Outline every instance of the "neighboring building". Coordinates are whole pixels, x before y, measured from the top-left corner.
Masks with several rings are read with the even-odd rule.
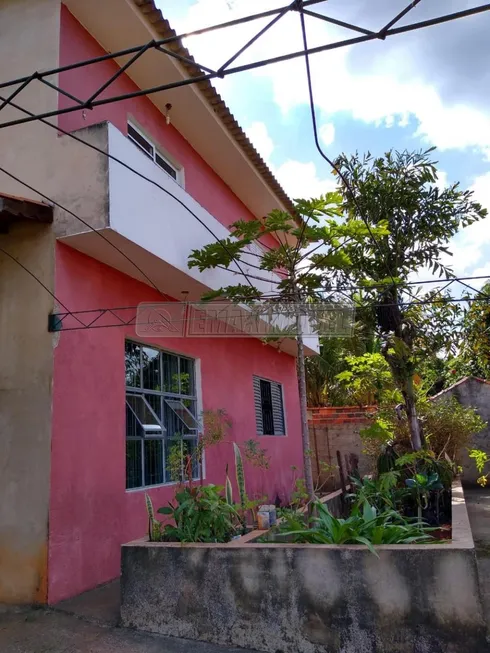
[[[475,408],[480,416],[487,424],[485,428],[480,432],[474,435],[471,442],[470,448],[479,449],[484,451],[490,455],[490,382],[476,377],[466,377],[434,396],[433,399],[439,401],[452,396],[456,398],[462,406]],[[463,474],[462,479],[464,484],[474,485],[481,474],[477,471],[474,460],[470,459],[466,450],[461,451],[461,464],[463,468]]]
[[[291,489],[293,465],[301,468],[302,458],[294,340],[282,344],[281,351],[254,338],[137,338],[134,326],[109,327],[115,316],[105,313],[96,328],[72,330],[77,318],[66,318],[57,332],[48,332],[48,315],[74,311],[121,308],[168,299],[198,299],[204,291],[236,283],[241,277],[221,269],[202,273],[186,266],[190,251],[213,241],[206,225],[221,239],[235,220],[264,216],[274,208],[291,209],[291,203],[210,84],[205,83],[58,116],[58,125],[128,163],[170,191],[168,195],[115,161],[38,122],[0,130],[0,165],[82,218],[88,227],[64,210],[38,205],[39,196],[0,172],[0,196],[13,195],[0,201],[0,245],[54,292],[62,307],[23,269],[0,251],[0,497],[0,602],[57,602],[118,576],[121,543],[142,536],[148,528],[143,495],[147,489],[157,508],[172,498],[175,486],[169,483],[165,455],[174,435],[183,432],[191,450],[195,443],[200,411],[224,408],[233,421],[232,438],[238,442],[257,437],[270,456],[269,471],[246,467],[248,495],[286,496]],[[4,0],[0,4],[0,81],[76,62],[174,34],[150,0]],[[151,50],[105,91],[115,95],[184,78],[188,73],[177,60]],[[87,98],[118,69],[111,60],[52,76],[69,93]],[[72,104],[72,100],[35,81],[17,96],[16,102],[32,112],[48,112]],[[232,446],[222,445],[208,452],[205,463],[206,481],[223,485],[226,463],[233,465]],[[0,121],[18,118],[22,114],[9,106],[2,111]],[[165,104],[172,103],[171,124],[165,122]],[[267,291],[275,287],[272,280],[260,282]],[[310,338],[310,355],[317,345]],[[152,288],[146,274],[161,292]]]

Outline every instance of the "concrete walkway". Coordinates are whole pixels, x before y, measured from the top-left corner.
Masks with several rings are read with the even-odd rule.
[[[53,609],[22,609],[14,610],[0,607],[0,653],[244,653],[243,649],[225,648],[181,639],[159,636],[117,627],[119,616],[119,584],[117,581],[60,604]]]
[[[487,626],[490,634],[490,488],[466,488],[464,490],[471,527],[476,549],[480,583],[483,604],[486,616]]]

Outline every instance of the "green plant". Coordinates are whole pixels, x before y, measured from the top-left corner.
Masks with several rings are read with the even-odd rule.
[[[152,542],[161,541],[163,524],[159,521],[155,519],[153,505],[150,496],[145,492],[145,501],[149,522],[148,533],[149,541]]]
[[[437,171],[432,148],[424,152],[390,151],[379,157],[354,155],[350,157],[342,155],[336,161],[339,190],[342,196],[344,213],[350,218],[365,220],[371,230],[387,223],[386,234],[362,242],[349,240],[342,250],[351,264],[344,269],[353,284],[364,286],[358,301],[366,308],[370,307],[376,320],[376,332],[382,343],[381,352],[390,366],[394,382],[403,396],[402,409],[404,413],[412,448],[416,451],[424,447],[416,403],[415,376],[428,351],[437,352],[445,347],[447,336],[451,334],[453,318],[443,297],[437,306],[437,320],[428,319],[428,312],[420,313],[425,299],[433,301],[435,293],[419,294],[420,304],[407,305],[406,297],[414,292],[408,285],[411,275],[424,267],[430,268],[433,273],[449,277],[453,274],[444,261],[450,239],[462,228],[484,218],[488,212],[478,203],[473,201],[472,192],[461,190],[457,183],[441,190],[437,184]]]
[[[312,528],[293,530],[287,530],[281,527],[282,535],[297,543],[328,544],[365,544],[371,552],[377,555],[373,545],[390,544],[404,544],[429,542],[432,538],[429,533],[436,529],[431,529],[421,522],[402,517],[399,513],[393,510],[379,512],[365,501],[361,509],[355,505],[350,515],[347,519],[336,518],[331,514],[326,506],[320,502],[315,502],[316,517],[311,518],[313,523]]]
[[[326,288],[344,276],[344,267],[350,263],[344,252],[343,242],[354,240],[364,244],[367,236],[367,230],[362,220],[349,217],[344,220],[339,206],[340,196],[337,192],[329,192],[317,199],[295,201],[294,211],[290,213],[276,209],[266,216],[251,220],[240,220],[230,225],[230,233],[228,237],[191,252],[188,263],[189,267],[197,267],[201,272],[219,267],[229,268],[249,255],[251,245],[259,245],[261,254],[256,256],[254,273],[246,274],[246,282],[221,288],[206,294],[202,299],[209,300],[220,298],[240,303],[249,303],[265,298],[263,284],[254,284],[253,279],[269,279],[271,272],[281,270],[280,278],[271,281],[275,285],[273,299],[289,305],[291,320],[284,330],[274,332],[268,341],[291,336],[291,326],[295,332],[297,347],[297,374],[300,411],[305,483],[310,499],[314,499],[314,489],[311,459],[307,453],[310,448],[307,409],[304,339],[304,313],[301,304],[320,300]],[[378,235],[386,233],[386,225],[376,225],[370,232]],[[259,317],[262,307],[256,303],[252,309]],[[275,243],[275,248],[267,244],[267,239]]]
[[[466,407],[459,403],[455,397],[436,399],[428,399],[421,388],[418,394],[417,404],[418,414],[426,447],[417,454],[412,451],[409,426],[406,419],[399,419],[394,402],[386,403],[379,406],[377,412],[372,416],[370,425],[359,431],[366,451],[377,458],[384,453],[388,454],[379,461],[384,472],[387,465],[392,467],[396,458],[403,456],[402,461],[396,463],[402,466],[407,465],[415,466],[414,472],[437,472],[446,488],[450,486],[452,477],[456,469],[460,452],[467,447],[473,435],[481,431],[486,424],[473,407]]]
[[[490,303],[487,298],[490,294],[490,283],[487,282],[482,288],[480,294],[474,298],[466,311],[464,321],[462,344],[460,356],[466,368],[466,375],[473,375],[486,379],[490,379]]]
[[[190,454],[188,444],[179,433],[175,433],[175,441],[168,447],[168,451],[166,457],[166,466],[169,476],[171,482],[176,482],[183,483],[187,476],[186,473],[187,458]]]
[[[365,477],[362,479],[351,477],[351,486],[354,492],[348,496],[352,501],[354,506],[360,507],[367,503],[380,511],[389,509],[394,510],[401,506],[409,491],[403,487],[399,487],[400,473],[392,470],[382,474],[377,478]]]
[[[233,505],[233,491],[231,481],[228,474],[228,464],[226,467],[225,494],[226,500],[229,505]]]
[[[422,519],[422,511],[427,509],[429,500],[430,494],[437,491],[443,490],[444,486],[441,482],[437,473],[426,474],[424,473],[416,473],[413,478],[409,478],[405,480],[405,484],[412,492],[416,500],[418,517],[420,522]]]
[[[488,454],[481,450],[473,449],[469,451],[469,457],[475,460],[475,464],[479,473],[482,474],[476,481],[483,487],[487,486],[488,481],[488,477],[490,476],[490,472],[483,474],[482,473],[486,465],[490,462],[490,458]]]
[[[392,375],[388,364],[384,357],[378,353],[366,353],[360,356],[349,356],[345,359],[349,369],[343,371],[335,376],[338,382],[351,403],[358,404],[362,406],[375,403],[380,403],[387,391],[389,392],[394,389]]]
[[[175,503],[169,502],[168,506],[161,507],[158,512],[172,519],[172,523],[165,525],[161,531],[160,538],[166,541],[189,542],[226,542],[239,532],[239,516],[234,506],[228,503],[222,493],[224,487],[214,485],[186,487],[175,494]]]
[[[267,455],[267,450],[261,446],[257,439],[250,439],[244,442],[244,452],[246,460],[251,463],[255,467],[265,469],[269,469],[269,458]]]
[[[306,488],[306,484],[304,478],[296,478],[294,482],[294,488],[291,494],[291,506],[294,508],[298,508],[305,505],[307,502],[309,497]]]
[[[236,443],[233,443],[235,462],[236,477],[240,500],[240,504],[243,511],[245,512],[246,508],[247,500],[243,462],[240,449]]]

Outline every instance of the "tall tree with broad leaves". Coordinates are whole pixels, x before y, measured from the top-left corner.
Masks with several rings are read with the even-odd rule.
[[[371,306],[376,318],[377,330],[383,342],[382,352],[389,364],[395,381],[403,396],[405,413],[408,421],[413,450],[422,449],[420,422],[417,417],[414,377],[416,370],[416,343],[420,340],[423,327],[408,304],[415,301],[423,301],[423,297],[415,297],[408,284],[412,275],[424,269],[448,279],[455,275],[443,259],[443,255],[451,255],[447,243],[459,230],[486,216],[486,210],[472,199],[472,192],[460,189],[458,183],[441,190],[437,184],[437,171],[431,150],[415,152],[390,151],[380,157],[354,155],[350,157],[342,155],[336,160],[337,178],[347,220],[362,220],[373,231],[365,242],[350,241],[342,251],[352,263],[349,274],[352,281],[363,287],[364,302]],[[380,224],[389,226],[387,232],[377,238],[374,231]]]
[[[345,270],[350,268],[351,262],[343,244],[357,242],[360,248],[368,236],[368,231],[363,221],[354,217],[342,218],[341,197],[339,193],[333,192],[313,200],[295,200],[295,215],[276,209],[262,219],[236,221],[230,228],[230,237],[207,245],[199,250],[193,250],[189,258],[189,267],[196,267],[201,271],[211,268],[223,267],[229,269],[238,261],[249,261],[252,244],[259,244],[262,248],[255,248],[254,263],[258,272],[248,275],[248,284],[243,278],[236,284],[205,294],[203,300],[224,299],[243,304],[265,300],[291,305],[296,325],[295,334],[297,345],[297,369],[306,488],[310,498],[314,499],[314,489],[307,415],[307,402],[305,370],[304,336],[303,329],[305,312],[302,305],[323,300],[326,293],[330,299],[335,301],[337,297],[333,291],[335,285],[346,281]],[[261,271],[276,272],[275,291],[269,294],[263,292],[253,281],[260,278]],[[386,237],[386,224],[380,220],[374,228],[377,237]],[[275,240],[275,246],[266,243],[263,238],[270,234]]]

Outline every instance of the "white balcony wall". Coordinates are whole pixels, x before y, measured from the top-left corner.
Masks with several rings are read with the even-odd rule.
[[[109,153],[137,170],[160,186],[150,183],[111,158],[109,165],[109,225],[112,230],[209,288],[215,290],[223,286],[248,282],[235,263],[228,270],[218,269],[201,272],[196,268],[188,268],[188,259],[192,249],[200,249],[207,244],[229,236],[229,230],[197,202],[171,177],[143,153],[140,149],[113,126],[109,125]],[[258,275],[272,280],[268,282],[252,279],[254,285],[263,292],[269,293],[275,289],[274,279],[279,280],[275,274],[255,270],[248,265],[257,261],[256,257],[245,256],[239,267],[245,274]]]
[[[201,272],[196,268],[188,268],[188,260],[192,250],[203,248],[206,244],[229,237],[229,230],[195,200],[171,177],[142,152],[135,144],[112,125],[105,123],[93,128],[93,137],[102,149],[106,149],[112,157],[100,162],[107,164],[107,169],[100,171],[88,167],[79,170],[79,178],[97,179],[97,184],[87,184],[96,191],[94,196],[76,194],[77,200],[90,209],[95,200],[105,209],[101,211],[80,211],[91,223],[91,229],[81,226],[79,222],[67,219],[60,234],[62,241],[78,250],[145,283],[149,283],[148,278],[164,293],[178,299],[185,297],[190,300],[199,300],[205,292],[226,286],[247,283],[246,275],[259,276],[266,280],[251,279],[254,286],[264,293],[275,293],[279,279],[275,273],[257,270],[249,264],[256,265],[258,260],[253,254],[261,253],[255,244],[239,264],[233,263],[228,270],[222,268]],[[318,353],[318,338],[309,336],[306,340],[308,354]],[[296,349],[294,339],[286,339],[281,345],[282,349],[294,354]],[[73,189],[68,183],[65,191],[69,196]],[[134,169],[152,181],[138,176]]]

